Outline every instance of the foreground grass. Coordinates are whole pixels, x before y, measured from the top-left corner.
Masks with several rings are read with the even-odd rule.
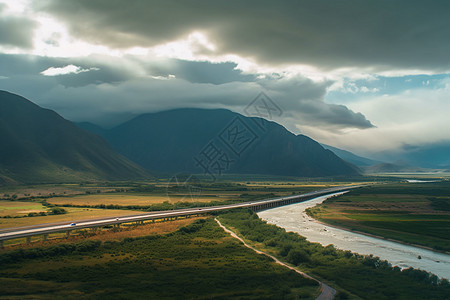
[[[211,219],[197,221],[169,234],[151,234],[144,237],[123,239],[119,241],[102,241],[89,240],[81,242],[60,244],[30,249],[8,251],[0,254],[0,298],[92,298],[155,299],[228,298],[253,299],[261,298],[272,299],[287,299],[291,298],[314,299],[318,292],[318,285],[313,281],[304,278],[293,271],[278,265],[264,255],[258,255],[229,236]]]
[[[328,199],[323,204],[307,210],[309,215],[321,221],[329,224],[363,232],[412,244],[424,246],[437,250],[450,252],[450,182],[442,182],[438,183],[414,184],[400,184],[368,187],[354,191],[342,196]]]
[[[192,223],[197,220],[207,218],[206,216],[205,216],[180,219],[171,221],[152,222],[147,222],[142,225],[130,224],[123,224],[119,227],[116,228],[108,226],[92,231],[88,229],[73,230],[69,236],[64,233],[54,233],[48,236],[48,238],[45,242],[40,235],[31,238],[31,242],[27,243],[25,238],[16,239],[7,241],[4,243],[5,249],[0,249],[0,253],[11,250],[45,247],[52,245],[72,243],[89,240],[106,242],[107,241],[120,241],[126,238],[147,236],[153,234],[164,234],[171,233],[179,229]]]
[[[387,262],[371,256],[363,256],[347,251],[336,250],[332,245],[325,247],[317,243],[311,243],[299,235],[291,232],[287,233],[284,229],[268,224],[260,219],[256,214],[248,210],[240,210],[219,215],[220,222],[237,232],[250,244],[271,254],[282,260],[297,266],[303,271],[324,281],[339,291],[337,298],[342,299],[350,298],[377,299],[448,299],[450,292],[450,285],[447,280],[440,280],[436,276],[421,270],[407,269],[402,271],[397,267],[393,267]]]

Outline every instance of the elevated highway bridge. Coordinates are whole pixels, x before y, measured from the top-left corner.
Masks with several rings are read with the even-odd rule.
[[[302,194],[263,200],[224,205],[216,206],[181,209],[165,211],[158,211],[125,216],[83,220],[68,222],[35,225],[22,227],[0,229],[0,247],[3,247],[3,242],[7,240],[21,238],[27,238],[28,243],[32,236],[43,235],[43,239],[46,240],[49,234],[65,232],[68,236],[71,231],[90,228],[94,229],[106,226],[118,226],[123,223],[135,223],[142,224],[146,221],[152,221],[168,219],[176,219],[180,217],[189,217],[193,215],[205,214],[238,208],[248,208],[255,211],[259,211],[306,201],[321,196],[355,189],[366,185],[350,185],[346,186],[339,186],[311,192]]]

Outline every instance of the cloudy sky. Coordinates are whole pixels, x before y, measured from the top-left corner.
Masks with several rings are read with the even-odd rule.
[[[0,0],[0,88],[22,95],[44,107],[53,109],[68,119],[75,121],[88,121],[105,126],[112,126],[139,114],[181,107],[226,108],[242,113],[247,105],[263,90],[282,110],[284,114],[274,119],[296,134],[303,133],[321,142],[367,155],[408,146],[427,145],[450,140],[450,1],[429,1],[401,0],[353,1],[314,0],[306,1],[259,1],[163,0],[158,1],[138,0],[129,1],[109,0]]]

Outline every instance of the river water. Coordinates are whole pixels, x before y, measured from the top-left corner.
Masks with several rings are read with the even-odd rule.
[[[430,272],[442,278],[450,279],[450,255],[445,254],[372,237],[343,230],[324,225],[314,220],[306,214],[305,209],[312,207],[322,202],[332,195],[327,195],[303,202],[286,206],[266,210],[258,213],[258,216],[269,223],[284,228],[288,231],[296,232],[305,237],[312,242],[318,242],[325,246],[331,244],[337,248],[367,255],[372,254],[390,262],[394,266],[402,268],[412,267]],[[417,259],[420,254],[421,259]],[[343,193],[332,194],[338,195]]]

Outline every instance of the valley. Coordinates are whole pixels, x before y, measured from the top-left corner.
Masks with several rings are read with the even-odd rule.
[[[450,59],[450,4],[449,0],[419,1],[395,0],[297,1],[99,0],[0,0],[0,299],[152,299],[421,300],[450,300]]]
[[[44,234],[25,237],[20,234],[2,242],[0,252],[0,297],[67,297],[76,294],[83,298],[107,297],[118,294],[137,299],[144,295],[156,298],[258,298],[316,299],[321,292],[317,282],[300,276],[305,272],[336,290],[336,295],[328,294],[327,299],[420,299],[426,294],[431,299],[441,299],[448,291],[448,280],[421,270],[400,268],[371,255],[364,255],[308,242],[302,236],[265,223],[250,208],[211,212],[208,207],[287,197],[347,185],[367,185],[338,198],[332,198],[320,206],[309,209],[309,214],[320,221],[351,230],[448,252],[448,180],[437,183],[405,183],[402,174],[379,173],[368,175],[363,172],[385,164],[326,145],[322,146],[305,135],[295,135],[276,123],[247,117],[227,110],[179,109],[138,116],[116,127],[105,129],[87,123],[75,124],[19,96],[2,91],[0,99],[4,147],[0,149],[0,230],[30,226],[42,226]],[[182,209],[192,209],[195,214],[119,224],[126,216],[162,211],[176,212]],[[227,235],[214,221],[215,216],[257,251],[265,251],[290,268],[277,264],[270,258],[255,253]],[[246,128],[250,143],[241,149],[232,131]],[[95,219],[101,219],[109,224],[89,229],[81,227]],[[445,178],[444,172],[415,173],[421,180],[427,176]],[[352,273],[358,273],[360,278],[352,278]],[[21,117],[25,110],[28,119]],[[380,287],[368,290],[374,284]]]

